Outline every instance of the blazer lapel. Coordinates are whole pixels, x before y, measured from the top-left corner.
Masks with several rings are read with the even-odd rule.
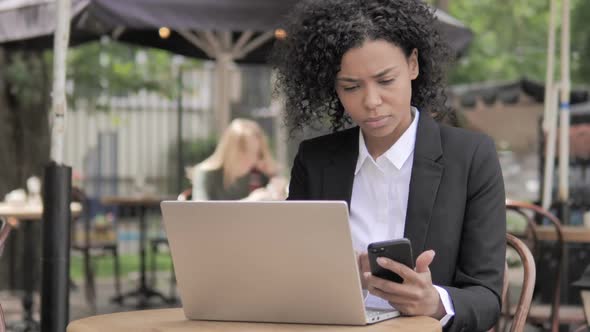
[[[335,147],[330,157],[330,163],[324,168],[323,173],[322,197],[331,200],[342,200],[346,201],[350,210],[350,206],[354,177],[354,173],[358,156],[358,143],[359,127],[347,131],[341,141],[342,143]]]
[[[425,250],[425,242],[439,186],[444,168],[442,160],[442,150],[439,125],[425,112],[420,114],[416,138],[413,166],[410,184],[408,203],[405,226],[405,237],[411,240],[413,252],[417,256]]]

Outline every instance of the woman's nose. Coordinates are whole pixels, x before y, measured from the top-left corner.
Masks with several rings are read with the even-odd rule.
[[[369,86],[366,87],[364,99],[364,103],[366,108],[371,110],[374,109],[382,104],[382,99],[378,91],[378,89],[369,85]]]

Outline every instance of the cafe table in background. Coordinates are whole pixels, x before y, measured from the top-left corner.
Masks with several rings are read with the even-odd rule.
[[[32,240],[33,232],[32,226],[34,222],[41,221],[43,213],[43,208],[42,204],[39,200],[38,202],[14,202],[12,203],[0,202],[0,217],[11,218],[17,219],[24,235],[23,269],[23,286],[24,290],[22,298],[23,314],[23,320],[14,324],[9,324],[10,330],[23,331],[33,331],[38,330],[39,326],[33,317],[33,289],[36,281],[34,277],[39,275],[41,271],[35,271],[37,268],[37,258],[34,253],[36,245],[40,245]],[[80,215],[82,210],[81,204],[77,203],[71,203],[71,216],[76,217]]]
[[[161,299],[165,302],[173,302],[174,299],[169,299],[158,291],[148,286],[146,279],[146,235],[147,231],[146,216],[147,209],[154,208],[159,209],[160,203],[164,200],[175,199],[174,197],[164,196],[159,196],[148,194],[137,194],[139,195],[117,196],[106,196],[101,198],[101,203],[107,206],[137,208],[139,211],[139,230],[140,278],[138,288],[113,299],[113,301],[122,304],[127,297],[137,297],[137,308],[146,308],[149,304],[150,297],[156,297]]]

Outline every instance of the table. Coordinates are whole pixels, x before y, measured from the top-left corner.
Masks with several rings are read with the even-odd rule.
[[[71,322],[67,328],[67,332],[100,332],[107,331],[111,332],[128,331],[168,331],[172,332],[191,331],[222,331],[259,332],[267,331],[290,332],[315,331],[324,332],[396,332],[405,331],[438,332],[442,330],[440,322],[432,318],[423,316],[415,317],[400,317],[367,326],[346,326],[324,325],[290,324],[254,323],[238,322],[198,321],[186,320],[182,309],[166,309],[135,311],[89,317]]]
[[[137,308],[146,308],[150,297],[157,297],[168,303],[174,301],[166,297],[156,290],[148,286],[146,280],[146,264],[145,260],[146,252],[145,244],[146,236],[146,225],[145,216],[147,208],[159,207],[162,200],[175,199],[171,197],[166,197],[146,195],[139,195],[137,196],[106,196],[101,199],[101,203],[108,206],[127,207],[132,207],[139,208],[139,237],[140,259],[140,283],[137,289],[116,297],[112,300],[121,304],[126,297],[138,297]]]
[[[590,228],[584,226],[562,225],[561,229],[562,229],[563,240],[565,244],[570,243],[590,243]],[[567,304],[571,300],[568,294],[569,284],[569,251],[564,249],[564,254],[562,258],[563,265],[562,272],[562,279],[560,284],[562,291],[562,298]],[[536,227],[536,231],[537,239],[541,241],[557,241],[557,234],[554,226],[541,225]]]
[[[569,243],[590,243],[590,228],[584,226],[580,226],[562,225],[562,233],[564,238],[564,242]],[[557,235],[554,226],[536,226],[538,240],[551,241],[557,241]]]
[[[36,330],[39,328],[38,323],[33,318],[33,289],[35,281],[34,276],[38,274],[34,272],[34,245],[33,241],[25,241],[24,245],[23,260],[23,268],[26,269],[23,274],[23,279],[24,293],[22,298],[23,314],[23,320],[15,328],[23,331]],[[0,205],[0,217],[10,218],[11,217],[17,219],[22,222],[22,230],[26,237],[31,235],[33,222],[42,220],[43,206],[39,203],[6,203],[2,202]],[[82,210],[82,205],[75,202],[70,205],[72,218],[80,215]]]

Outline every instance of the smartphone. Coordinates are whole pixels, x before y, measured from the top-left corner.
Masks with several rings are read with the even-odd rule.
[[[403,279],[395,273],[380,266],[376,261],[378,257],[385,257],[405,265],[413,269],[414,269],[414,262],[412,252],[411,244],[409,239],[404,238],[400,239],[379,242],[375,242],[368,245],[368,257],[372,275],[388,280],[399,283],[403,283]]]

